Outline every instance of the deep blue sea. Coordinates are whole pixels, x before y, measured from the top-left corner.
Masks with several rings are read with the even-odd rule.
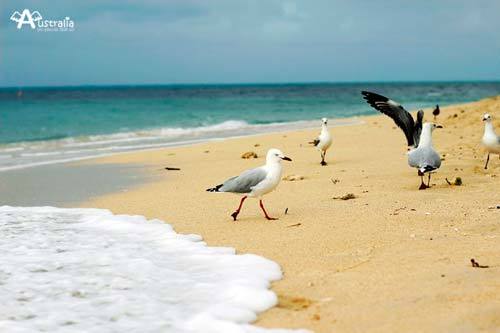
[[[144,149],[231,136],[235,136],[312,126],[320,117],[339,118],[371,114],[375,112],[361,99],[360,90],[368,90],[384,94],[401,103],[409,110],[433,106],[437,104],[444,105],[471,101],[500,94],[500,82],[445,82],[441,83],[346,83],[282,84],[206,85],[126,86],[112,87],[14,88],[0,88],[0,170],[64,161],[137,149]]]

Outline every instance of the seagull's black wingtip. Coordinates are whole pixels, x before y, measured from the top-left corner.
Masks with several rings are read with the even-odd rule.
[[[374,94],[368,91],[361,91],[361,93],[366,100],[370,95]]]
[[[224,184],[220,184],[218,185],[213,188],[206,189],[207,192],[219,192],[219,190],[223,185]]]
[[[390,99],[380,94],[379,94],[367,91],[361,91],[361,93],[366,101],[371,104],[374,102],[386,102]]]

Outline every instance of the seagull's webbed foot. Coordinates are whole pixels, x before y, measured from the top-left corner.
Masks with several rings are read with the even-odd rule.
[[[279,218],[274,218],[269,216],[265,208],[264,207],[262,200],[259,200],[259,204],[264,214],[266,219],[269,220],[276,220]]]
[[[421,184],[419,188],[419,190],[424,190],[430,187],[431,186],[426,185],[423,180],[423,174],[422,172],[421,179]],[[420,170],[419,173],[420,175]]]
[[[323,150],[321,153],[321,163],[319,163],[323,166],[326,166],[327,164],[325,160],[326,154],[325,150],[324,152]]]
[[[237,219],[237,217],[239,213],[239,211],[236,211],[232,213],[231,216],[233,219],[233,221],[236,221]]]
[[[233,219],[233,221],[236,221],[237,217],[239,214],[244,202],[247,198],[247,196],[243,196],[241,200],[239,206],[236,211],[231,214],[231,216]]]

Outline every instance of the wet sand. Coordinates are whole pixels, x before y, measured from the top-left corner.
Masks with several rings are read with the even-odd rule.
[[[76,206],[81,202],[110,193],[117,193],[129,190],[139,185],[153,181],[152,174],[144,169],[143,165],[107,163],[109,164],[81,162],[77,163],[67,163],[12,170],[0,172],[0,205],[21,206],[48,206],[69,207]]]

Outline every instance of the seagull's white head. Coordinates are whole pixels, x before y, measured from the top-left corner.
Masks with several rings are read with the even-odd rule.
[[[286,157],[283,153],[283,152],[278,149],[273,148],[268,151],[266,158],[266,163],[279,163],[282,161],[280,160],[293,161],[288,157]]]
[[[434,129],[439,128],[443,128],[443,126],[439,124],[427,122],[423,124],[423,128],[428,128],[431,133]]]
[[[490,114],[487,113],[483,115],[483,119],[482,120],[487,122],[491,122],[492,120],[492,118]]]
[[[328,121],[328,119],[326,118],[322,118],[322,123],[323,125],[327,125]]]

